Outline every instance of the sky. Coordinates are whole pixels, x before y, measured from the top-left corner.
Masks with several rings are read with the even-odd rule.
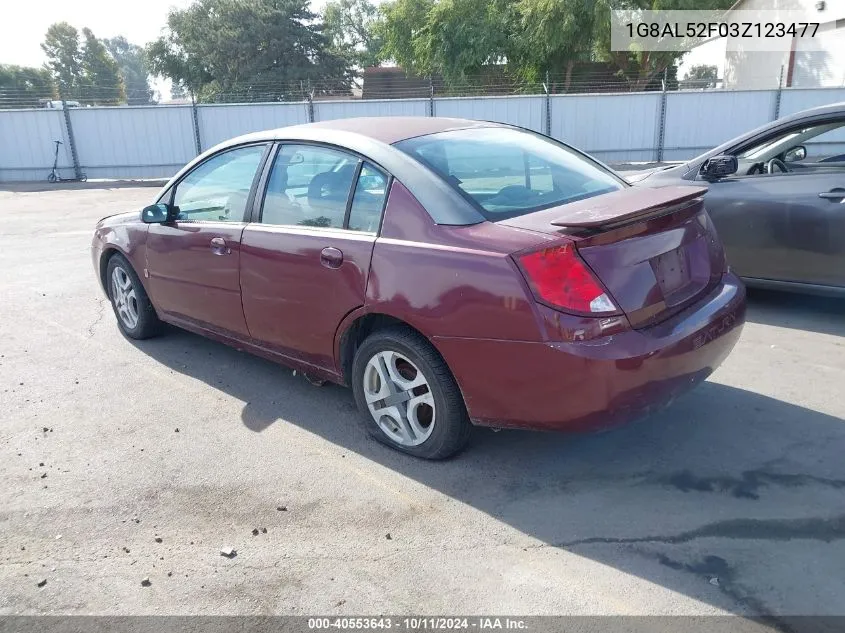
[[[192,0],[145,0],[139,3],[120,0],[19,0],[3,10],[8,18],[0,21],[0,63],[40,67],[45,63],[46,58],[40,46],[49,26],[56,22],[66,21],[80,30],[84,27],[89,27],[98,38],[108,38],[123,34],[130,43],[143,45],[160,35],[170,8],[184,8]],[[170,81],[159,79],[152,82],[152,87],[166,99],[170,92]]]
[[[160,35],[170,8],[182,9],[191,4],[191,0],[144,0],[140,2],[119,0],[6,0],[13,3],[3,9],[4,16],[0,23],[0,63],[40,67],[45,63],[46,59],[40,45],[49,26],[56,22],[66,21],[80,30],[84,27],[89,27],[98,38],[110,38],[119,35],[125,36],[129,42],[143,46]],[[158,80],[153,82],[153,88],[161,93],[165,99],[169,94],[169,81]],[[319,11],[325,4],[326,0],[311,0],[312,10]]]
[[[52,23],[66,21],[79,29],[89,27],[99,39],[123,35],[131,42],[142,45],[156,38],[165,24],[168,11],[171,7],[182,8],[190,4],[190,0],[144,0],[140,2],[129,2],[123,0],[24,0],[12,1],[4,10],[4,18],[0,23],[0,63],[30,66],[40,66],[46,61],[40,45],[48,28]]]

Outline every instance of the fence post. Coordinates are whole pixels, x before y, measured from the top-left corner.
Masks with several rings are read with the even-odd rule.
[[[71,119],[68,105],[63,95],[62,95],[61,99],[63,115],[67,133],[68,143],[70,147],[75,177],[78,180],[83,179],[84,175],[81,169],[71,122]]]
[[[664,153],[665,127],[667,104],[667,76],[668,69],[664,71],[662,86],[660,104],[660,109],[658,125],[658,139],[655,158],[657,162],[662,162]]]
[[[773,112],[773,121],[778,119],[780,114],[780,110],[784,73],[784,67],[785,66],[781,65],[779,81],[777,90],[775,94],[775,98]]]
[[[308,80],[306,97],[307,101],[307,106],[308,122],[312,124],[315,120],[315,114],[313,102],[313,91],[311,87],[310,79]]]
[[[543,86],[545,93],[545,113],[544,132],[547,136],[551,136],[551,109],[550,80],[549,71],[547,70],[545,74],[545,82]]]
[[[202,149],[197,106],[193,93],[191,95],[191,101],[192,119],[196,152],[198,155],[202,153]]]
[[[428,78],[429,84],[429,96],[428,113],[429,117],[435,117],[434,94],[434,89],[433,80],[430,74]]]

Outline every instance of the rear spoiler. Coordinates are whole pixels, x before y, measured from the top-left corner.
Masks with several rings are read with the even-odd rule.
[[[707,191],[707,187],[697,186],[669,186],[661,188],[630,187],[602,195],[566,204],[559,209],[564,214],[550,223],[555,226],[584,229],[610,228],[669,212],[684,204],[702,196]]]

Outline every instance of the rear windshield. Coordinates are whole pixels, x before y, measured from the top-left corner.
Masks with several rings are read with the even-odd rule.
[[[535,134],[510,128],[485,127],[444,132],[408,139],[394,145],[434,171],[473,203],[487,219],[493,221],[516,217],[542,209],[618,190],[626,186],[624,182],[599,164],[559,143]]]

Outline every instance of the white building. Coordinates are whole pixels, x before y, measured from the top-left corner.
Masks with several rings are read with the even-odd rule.
[[[820,23],[812,47],[807,45],[807,41],[795,37],[790,48],[778,52],[747,50],[747,41],[740,38],[728,38],[725,56],[724,87],[730,89],[759,89],[777,87],[783,70],[783,87],[845,87],[845,0],[739,0],[731,8],[726,17],[730,20],[730,13],[734,11],[764,11],[768,10],[803,11],[809,20]]]

